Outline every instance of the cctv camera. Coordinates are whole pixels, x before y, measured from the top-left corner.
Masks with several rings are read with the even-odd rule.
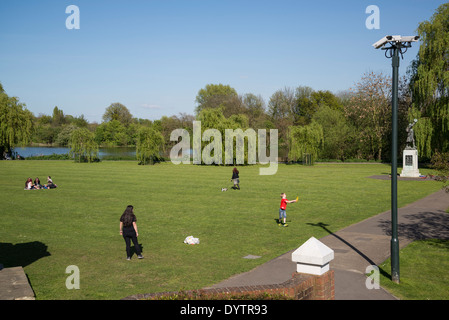
[[[419,41],[417,40],[421,37],[417,36],[403,36],[405,37],[401,37],[401,42],[414,42]]]
[[[420,36],[404,36],[396,35],[392,36],[390,35],[384,37],[372,45],[376,49],[378,49],[382,47],[386,44],[390,42],[402,43],[406,43],[411,44],[409,43],[418,41],[419,37]]]
[[[379,49],[380,48],[386,44],[390,41],[391,41],[392,37],[393,36],[386,36],[384,37],[375,43],[374,42],[373,46],[375,49]]]

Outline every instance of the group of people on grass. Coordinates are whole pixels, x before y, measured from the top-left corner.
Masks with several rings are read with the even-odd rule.
[[[131,260],[132,253],[131,250],[131,241],[134,245],[134,249],[139,259],[143,259],[142,250],[139,244],[137,239],[138,235],[137,224],[137,219],[134,213],[134,209],[132,205],[128,205],[123,214],[121,215],[120,220],[119,229],[120,235],[122,235],[125,241],[126,248],[127,260]],[[281,201],[279,211],[279,217],[278,221],[279,225],[284,227],[288,226],[286,222],[286,208],[288,203],[294,203],[298,201],[298,197],[296,200],[288,200],[285,193],[281,193]],[[231,181],[233,181],[234,185],[233,189],[237,189],[240,190],[239,182],[239,171],[234,167]]]
[[[49,189],[53,189],[57,187],[57,185],[53,183],[53,182],[50,176],[48,176],[47,179],[47,184],[42,185],[39,178],[37,176],[34,181],[30,178],[27,179],[25,185],[25,190],[30,190]]]

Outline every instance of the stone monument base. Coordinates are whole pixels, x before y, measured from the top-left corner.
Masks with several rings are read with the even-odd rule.
[[[405,149],[403,152],[403,167],[402,172],[399,177],[413,177],[418,178],[420,177],[420,173],[418,169],[418,151],[415,149]]]

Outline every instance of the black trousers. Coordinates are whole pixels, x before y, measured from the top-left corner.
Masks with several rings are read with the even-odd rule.
[[[124,231],[123,233],[123,237],[125,241],[127,257],[131,257],[131,241],[133,242],[135,249],[137,255],[141,255],[141,249],[139,243],[138,245],[137,237],[135,231],[133,230],[134,232],[128,232]]]

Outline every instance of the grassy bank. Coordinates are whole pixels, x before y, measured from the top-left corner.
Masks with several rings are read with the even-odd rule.
[[[415,241],[404,248],[400,251],[400,284],[395,284],[387,277],[383,276],[380,280],[380,284],[400,299],[413,300],[449,300],[449,278],[446,273],[449,268],[449,240],[430,239],[430,240]],[[391,274],[391,261],[389,259],[379,266],[385,272],[380,275]]]
[[[136,161],[105,161],[89,164],[77,164],[70,161],[0,161],[0,183],[4,187],[0,195],[2,218],[0,222],[0,262],[6,267],[23,265],[38,299],[117,299],[139,293],[198,289],[216,283],[237,273],[247,271],[300,245],[312,236],[319,238],[327,234],[323,229],[312,225],[320,222],[328,224],[330,230],[335,231],[390,208],[390,181],[369,179],[371,175],[388,174],[391,167],[381,164],[348,165],[320,164],[310,167],[298,165],[280,165],[277,174],[272,176],[260,176],[258,166],[240,167],[241,191],[230,190],[231,167],[181,165],[166,163],[150,166],[138,166]],[[119,234],[119,218],[128,204],[134,205],[139,229],[139,241],[142,245],[145,259],[126,261],[124,240]],[[433,181],[399,181],[398,195],[400,207],[438,190],[441,185]],[[56,190],[23,191],[26,177],[45,179],[48,174],[58,186]],[[281,192],[285,192],[290,199],[299,197],[299,204],[288,204],[287,213],[288,229],[276,225]],[[68,290],[64,284],[68,275],[65,271],[68,265],[77,265],[80,271],[80,290]],[[182,242],[189,235],[200,238],[200,245],[190,246]],[[250,254],[262,257],[255,260],[242,259]],[[221,187],[227,187],[229,191],[221,193]]]

